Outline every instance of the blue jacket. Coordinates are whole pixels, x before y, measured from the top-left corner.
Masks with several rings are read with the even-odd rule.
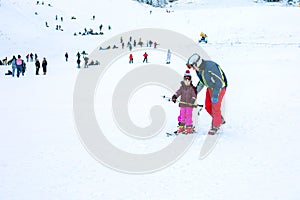
[[[16,67],[16,59],[13,59],[11,63],[13,69],[17,68]]]
[[[212,61],[202,60],[202,62],[200,66],[200,71],[196,71],[197,75],[200,79],[198,84],[197,85],[197,92],[199,93],[203,88],[205,86],[210,89],[212,89],[212,97],[214,98],[218,98],[221,89],[227,87],[227,80],[225,74],[218,64]]]

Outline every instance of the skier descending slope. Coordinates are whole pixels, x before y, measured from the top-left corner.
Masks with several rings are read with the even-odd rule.
[[[202,59],[198,54],[194,53],[194,54],[190,56],[186,64],[189,69],[192,68],[196,71],[197,76],[199,77],[199,81],[197,85],[197,91],[198,93],[204,88],[202,87],[207,86],[205,104],[205,108],[212,117],[212,124],[211,128],[208,133],[208,134],[212,135],[216,134],[219,129],[221,125],[225,123],[225,121],[221,113],[221,105],[223,97],[225,94],[227,86],[227,80],[225,74],[218,64],[212,61]]]

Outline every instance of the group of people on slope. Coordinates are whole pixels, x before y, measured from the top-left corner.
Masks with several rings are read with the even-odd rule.
[[[25,61],[21,58],[21,55],[18,55],[17,58],[14,55],[13,58],[8,62],[10,62],[12,67],[12,71],[8,70],[8,72],[4,75],[12,75],[12,77],[14,77],[16,72],[16,76],[19,78],[21,74],[24,76],[26,69],[26,65]],[[39,75],[39,70],[41,66],[39,59],[36,57],[35,59],[36,75]],[[46,75],[47,69],[47,62],[46,58],[43,58],[42,65],[43,70],[43,74]]]

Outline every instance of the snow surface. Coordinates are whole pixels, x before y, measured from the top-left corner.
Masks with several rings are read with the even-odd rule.
[[[300,62],[300,11],[298,7],[285,7],[280,4],[261,4],[243,0],[227,1],[192,0],[176,2],[172,8],[174,12],[166,13],[165,8],[154,8],[131,1],[103,0],[69,1],[45,1],[45,5],[35,5],[37,1],[23,0],[0,1],[0,59],[19,54],[24,58],[27,53],[32,52],[48,59],[48,75],[34,76],[34,63],[28,62],[26,75],[18,79],[3,75],[11,66],[0,66],[1,131],[0,150],[0,199],[183,199],[198,199],[221,200],[228,199],[271,200],[282,199],[293,200],[300,199],[298,182],[300,178],[299,141],[300,86],[298,77]],[[205,140],[211,119],[205,111],[201,111],[198,134],[190,149],[174,164],[164,169],[150,174],[134,175],[117,172],[100,164],[85,149],[76,132],[73,113],[73,95],[75,82],[79,71],[76,67],[76,52],[84,50],[90,53],[103,42],[123,32],[147,27],[169,29],[183,34],[197,42],[200,31],[207,33],[209,44],[200,44],[213,60],[220,64],[227,76],[229,84],[223,104],[224,113],[227,123],[224,127],[222,136],[213,151],[204,160],[199,160],[199,152]],[[166,108],[169,120],[164,131],[148,141],[135,140],[122,135],[107,135],[110,141],[121,149],[135,153],[144,153],[156,151],[167,145],[172,139],[166,137],[164,132],[173,130],[177,124],[178,107],[160,98],[162,90],[157,86],[136,93],[129,108],[130,116],[135,123],[145,125],[149,123],[148,112],[152,105],[159,104]],[[119,74],[112,67],[110,76],[105,77],[97,90],[95,110],[98,120],[105,120],[107,129],[117,130],[108,106],[101,104],[101,100],[109,106],[110,100],[101,99],[101,94],[109,95],[114,85],[129,68],[142,65],[142,52],[134,51],[135,64],[129,67],[127,56],[118,59]],[[73,36],[74,32],[83,31],[84,27],[91,27],[96,30],[103,22],[105,35],[101,36]],[[165,63],[166,54],[149,50],[151,63]],[[171,65],[181,74],[185,69],[184,62],[172,54]],[[65,17],[62,23],[63,31],[55,31],[55,14]],[[198,103],[204,103],[204,91],[198,97]],[[63,56],[67,50],[71,59],[66,63]],[[50,28],[45,28],[45,21],[49,22]],[[77,20],[70,20],[72,15],[77,16]],[[97,16],[94,22],[90,19],[93,15]],[[112,30],[107,30],[108,25],[112,25]]]

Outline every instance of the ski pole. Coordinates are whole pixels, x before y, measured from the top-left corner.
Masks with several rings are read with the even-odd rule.
[[[192,106],[198,107],[202,108],[199,110],[201,111],[203,107],[203,105],[199,104],[194,104],[186,102],[180,101],[181,100],[176,100],[177,103],[179,103]],[[164,95],[162,97],[168,101],[172,101],[172,98],[170,97],[168,97]]]

